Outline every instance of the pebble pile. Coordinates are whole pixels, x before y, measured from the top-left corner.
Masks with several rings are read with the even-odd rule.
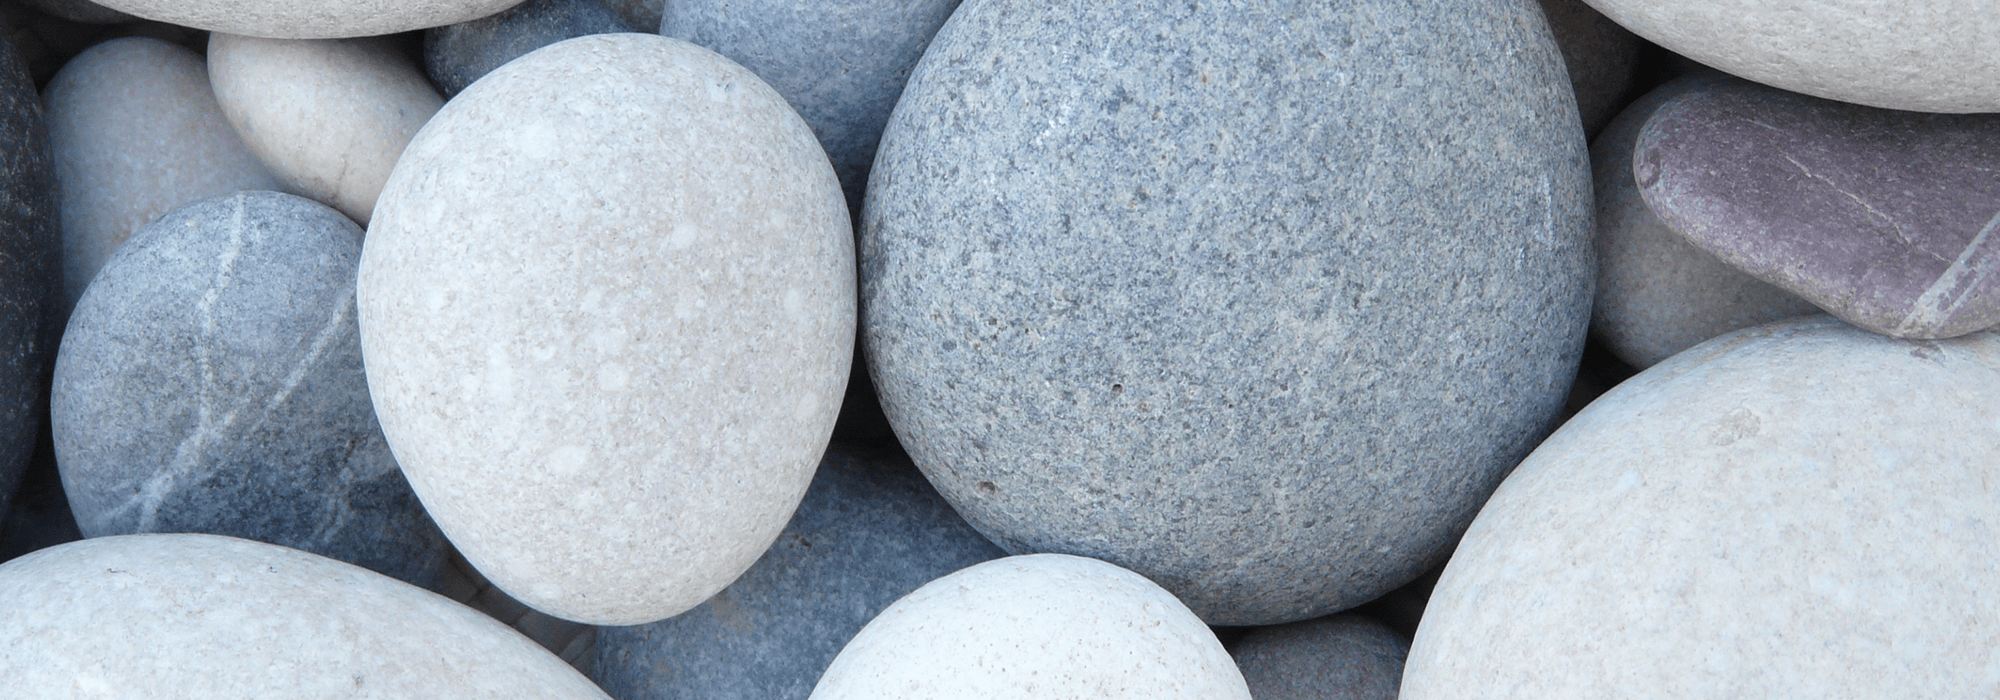
[[[9,698],[300,697],[716,699],[977,698],[2000,697],[2000,301],[2000,11],[1982,0],[1840,4],[1799,0],[1401,0],[1058,3],[994,0],[0,0],[0,694]]]

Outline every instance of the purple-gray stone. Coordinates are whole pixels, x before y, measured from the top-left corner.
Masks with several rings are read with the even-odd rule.
[[[1896,338],[1938,339],[1959,336],[2000,323],[2000,171],[2000,114],[1949,115],[1888,110],[1815,98],[1732,78],[1669,100],[1642,128],[1632,168],[1645,200],[1669,227],[1729,264],[1806,299],[1851,324]]]
[[[1396,700],[1404,664],[1410,648],[1410,639],[1377,621],[1359,615],[1341,614],[1312,620],[1252,630],[1236,643],[1232,654],[1255,700]]]

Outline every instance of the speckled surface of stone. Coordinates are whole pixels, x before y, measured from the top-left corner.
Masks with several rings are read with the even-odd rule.
[[[426,30],[424,37],[425,72],[447,100],[482,76],[501,65],[541,47],[566,39],[595,34],[640,31],[629,24],[611,7],[598,0],[530,0],[504,12],[470,21]]]
[[[1401,688],[1404,699],[1598,697],[1667,698],[1990,697],[2000,690],[2000,592],[1999,456],[2000,334],[1987,332],[1947,341],[1904,341],[1881,337],[1821,316],[1750,328],[1698,345],[1622,383],[1565,425],[1509,476],[1473,524],[1447,566],[1416,636]]]
[[[1652,91],[1619,115],[1591,145],[1597,223],[1594,241],[1599,265],[1593,313],[1593,334],[1620,360],[1641,370],[1703,341],[1731,331],[1789,317],[1821,313],[1813,304],[1734,268],[1668,228],[1644,200],[1633,174],[1633,147],[1646,120],[1671,98],[1711,86],[1724,79],[1717,73],[1686,76]]]
[[[105,260],[136,231],[168,211],[196,201],[240,190],[278,190],[282,185],[246,148],[222,113],[211,90],[203,57],[187,48],[146,37],[126,37],[96,45],[68,62],[42,93],[62,193],[64,312],[74,305]]]
[[[660,700],[693,697],[715,700],[804,700],[842,647],[884,608],[923,585],[960,569],[1006,555],[959,518],[904,456],[894,451],[856,450],[836,444],[829,449],[793,519],[769,551],[729,588],[687,613],[649,625],[602,628],[592,678],[619,700]]]
[[[301,39],[353,38],[390,34],[461,22],[493,14],[518,4],[521,0],[425,0],[419,3],[406,0],[102,0],[101,5],[146,19],[215,32],[266,38]]]
[[[1404,662],[1409,650],[1409,640],[1376,620],[1349,614],[1342,614],[1297,623],[1253,629],[1235,644],[1232,655],[1254,698],[1258,700],[1396,700]]]
[[[72,21],[95,24],[108,24],[132,21],[138,18],[131,15],[111,9],[90,0],[25,0],[27,4],[44,13]]]
[[[1876,109],[1799,95],[1736,79],[1726,79],[1668,100],[1645,124],[1635,145],[1634,174],[1645,201],[1672,230],[1735,267],[1794,294],[1857,326],[1901,338],[1948,338],[2000,324],[2000,210],[2000,115],[1941,115]]]
[[[1378,597],[1438,562],[1493,486],[1549,429],[1571,384],[1587,325],[1592,274],[1588,156],[1561,58],[1537,7],[1527,0],[1471,5],[1354,4],[1051,5],[1020,0],[976,0],[960,7],[929,47],[886,130],[870,184],[861,247],[865,349],[886,414],[916,462],[970,523],[1010,552],[1064,552],[1106,559],[1156,580],[1214,625],[1274,624],[1321,616]]]
[[[897,601],[873,620],[844,648],[811,693],[814,700],[951,698],[1038,699],[1187,698],[1249,700],[1243,679],[1216,636],[1183,604],[1145,577],[1100,561],[1056,553],[1003,558],[971,567],[931,582]]]
[[[401,475],[371,408],[354,313],[354,283],[362,232],[338,213],[303,198],[272,192],[241,192],[198,202],[169,213],[134,237],[107,264],[75,309],[58,358],[51,407],[56,450],[66,492],[82,533],[90,537],[148,532],[203,532],[277,543],[346,561],[423,586],[432,585],[444,567],[446,544]]]
[[[8,696],[19,700],[183,698],[547,698],[551,700],[600,700],[607,697],[583,676],[511,629],[448,599],[358,567],[275,545],[210,535],[180,534],[98,538],[38,551],[0,566],[0,598],[10,601],[9,614],[0,619],[0,674],[8,679]]]
[[[1561,52],[1573,87],[1585,133],[1595,135],[1618,113],[1631,86],[1642,43],[1637,37],[1593,9],[1582,0],[1539,0]]]
[[[58,187],[44,118],[26,64],[9,39],[0,38],[0,233],[0,312],[0,516],[4,514],[34,451],[37,434],[46,415],[47,370],[53,357],[61,323],[61,241]]]
[[[333,207],[365,227],[387,178],[410,139],[444,103],[420,69],[386,39],[332,40],[263,39],[218,33],[211,35],[207,59],[211,83],[225,115],[254,154],[293,191]]]
[[[806,124],[753,74],[704,49],[655,35],[615,34],[568,39],[507,64],[461,93],[415,138],[387,187],[362,257],[359,313],[370,385],[389,440],[423,503],[470,562],[507,593],[551,615],[596,624],[638,624],[681,613],[718,592],[755,562],[791,517],[827,444],[850,361],[855,301],[852,238],[836,179]]]

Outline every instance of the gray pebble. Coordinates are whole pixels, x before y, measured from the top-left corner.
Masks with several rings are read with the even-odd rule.
[[[465,22],[432,28],[424,32],[424,68],[432,83],[448,99],[476,80],[499,66],[539,48],[567,39],[586,35],[638,31],[610,7],[597,0],[531,0],[504,12]]]
[[[1618,112],[1632,83],[1641,43],[1637,37],[1580,0],[1539,0],[1560,48],[1576,97],[1585,132],[1595,136]]]
[[[32,456],[45,409],[47,370],[60,330],[60,215],[51,149],[37,94],[24,62],[9,40],[0,40],[0,230],[7,234],[0,237],[0,515],[4,515],[14,492]]]
[[[1381,623],[1361,616],[1346,614],[1254,630],[1240,640],[1231,652],[1255,700],[1396,700],[1410,640]]]

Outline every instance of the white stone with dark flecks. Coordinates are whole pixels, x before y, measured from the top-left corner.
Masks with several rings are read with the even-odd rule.
[[[522,0],[321,0],[96,0],[100,5],[146,19],[221,33],[268,38],[303,39],[351,38],[391,34],[465,21],[493,14],[517,4]]]

